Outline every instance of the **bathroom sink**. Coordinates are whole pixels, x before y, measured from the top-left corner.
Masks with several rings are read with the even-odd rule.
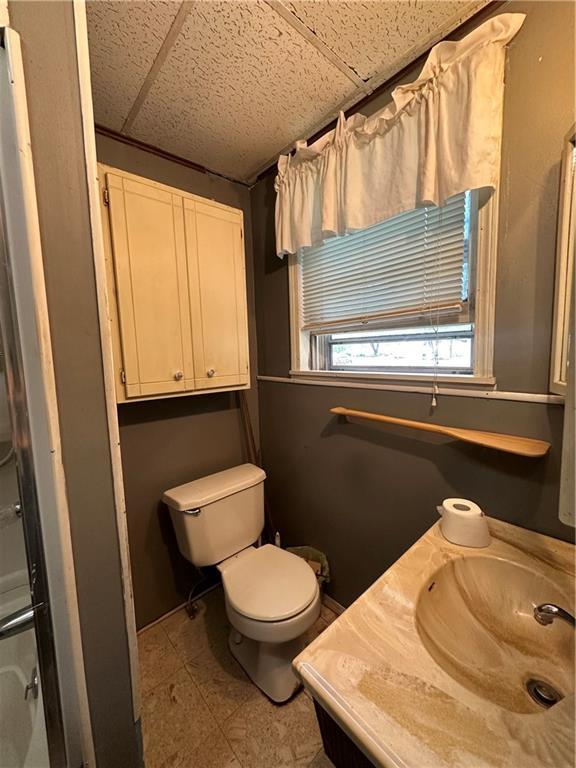
[[[543,575],[520,564],[494,557],[475,556],[452,559],[432,574],[421,588],[416,604],[415,621],[422,643],[437,664],[456,681],[475,694],[511,712],[526,714],[540,712],[574,692],[574,629],[564,622],[558,621],[544,627],[535,620],[533,612],[536,605],[550,602],[569,609],[570,597]]]
[[[487,517],[492,542],[484,549],[465,548],[447,541],[436,523],[323,633],[295,659],[295,670],[315,699],[377,767],[400,768],[575,768],[574,628],[560,618],[543,627],[534,617],[534,608],[542,604],[556,604],[573,615],[575,602],[574,545]]]

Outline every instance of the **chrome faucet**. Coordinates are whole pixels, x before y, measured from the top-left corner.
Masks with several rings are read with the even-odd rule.
[[[544,626],[552,624],[555,619],[560,619],[568,623],[574,628],[576,624],[575,618],[567,611],[554,604],[546,603],[539,605],[534,608],[534,617],[537,622]]]

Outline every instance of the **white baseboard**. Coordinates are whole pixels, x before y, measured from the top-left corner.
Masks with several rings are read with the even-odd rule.
[[[340,615],[346,610],[345,607],[329,596],[324,594],[322,598],[322,601],[324,605],[338,615]]]
[[[165,614],[138,630],[137,635],[164,621],[165,619],[186,607],[186,603],[184,602]],[[322,597],[322,601],[324,605],[338,615],[342,615],[346,608],[329,596],[324,594]],[[220,584],[218,584],[211,588],[212,589],[216,588]]]
[[[169,617],[186,607],[186,601],[165,614],[161,616],[157,619],[151,622],[138,630],[137,629],[137,634],[139,635],[149,629],[157,625]]]

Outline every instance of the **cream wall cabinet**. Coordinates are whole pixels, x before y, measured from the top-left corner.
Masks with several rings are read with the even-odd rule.
[[[226,206],[120,171],[100,165],[104,234],[106,247],[108,296],[118,401],[244,388],[249,387],[249,372],[246,281],[242,211]]]

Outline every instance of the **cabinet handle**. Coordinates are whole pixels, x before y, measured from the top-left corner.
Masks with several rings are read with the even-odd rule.
[[[214,376],[216,372],[215,369],[211,368],[207,370],[207,376],[210,377],[210,378]]]
[[[178,371],[174,373],[174,378],[177,382],[178,381],[182,380],[183,376],[183,372],[182,371]]]

